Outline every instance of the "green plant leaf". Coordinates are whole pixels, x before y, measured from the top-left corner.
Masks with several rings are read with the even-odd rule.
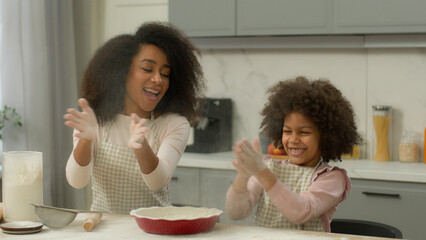
[[[21,117],[19,113],[17,112],[15,108],[7,107],[9,106],[5,105],[0,113],[0,131],[5,127],[4,126],[5,122],[10,121],[12,121],[13,122],[15,127],[17,126],[22,127]],[[2,138],[2,133],[0,132],[0,141]]]

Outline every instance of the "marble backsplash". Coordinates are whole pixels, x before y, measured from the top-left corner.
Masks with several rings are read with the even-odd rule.
[[[421,147],[420,159],[423,159],[423,132],[426,126],[426,48],[412,48],[396,49],[257,49],[203,50],[201,60],[207,81],[207,97],[228,98],[233,100],[233,142],[243,138],[253,139],[259,132],[260,118],[260,112],[266,100],[266,90],[278,81],[296,77],[300,75],[313,79],[323,78],[328,79],[339,88],[352,104],[356,112],[359,131],[365,142],[361,152],[361,158],[372,158],[371,148],[373,137],[372,105],[389,105],[393,107],[392,124],[392,146],[391,156],[392,160],[398,160],[398,146],[403,130],[412,130],[418,134],[418,141]]]

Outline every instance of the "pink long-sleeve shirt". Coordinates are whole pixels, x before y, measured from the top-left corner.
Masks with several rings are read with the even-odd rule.
[[[286,218],[291,222],[295,224],[302,224],[315,218],[319,217],[326,232],[330,232],[330,223],[339,203],[346,198],[346,193],[350,191],[350,181],[345,170],[328,164],[322,164],[315,172],[312,178],[311,183],[307,190],[299,194],[290,190],[288,186],[279,181],[266,193],[273,203]],[[252,176],[248,182],[246,193],[239,194],[235,193],[232,186],[228,190],[226,196],[226,212],[231,219],[238,220],[248,217],[251,213],[254,207],[260,200],[263,189],[256,177]]]

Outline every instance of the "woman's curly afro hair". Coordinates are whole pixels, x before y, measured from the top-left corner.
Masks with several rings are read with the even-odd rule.
[[[261,113],[263,118],[261,124],[262,133],[270,139],[276,145],[282,145],[283,126],[285,117],[289,114],[295,112],[299,112],[314,122],[318,129],[320,134],[320,141],[319,145],[321,152],[321,156],[325,162],[341,160],[342,153],[352,153],[353,146],[362,142],[355,123],[355,115],[352,107],[348,100],[344,97],[340,91],[327,80],[322,80],[310,81],[304,77],[296,77],[298,78],[282,81],[276,84],[268,90],[269,96],[268,101],[265,105]]]
[[[126,81],[133,58],[137,55],[143,45],[152,44],[163,50],[166,55],[171,66],[170,81],[168,90],[155,109],[156,116],[166,113],[177,113],[187,118],[191,123],[197,115],[197,99],[203,97],[205,85],[202,68],[198,59],[200,52],[183,33],[171,24],[164,22],[146,22],[140,26],[134,35],[130,34],[125,34],[114,37],[99,48],[89,63],[83,77],[82,90],[82,97],[87,99],[90,105],[93,109],[99,122],[103,124],[114,119],[115,115],[123,112],[124,108],[124,102],[126,91]]]

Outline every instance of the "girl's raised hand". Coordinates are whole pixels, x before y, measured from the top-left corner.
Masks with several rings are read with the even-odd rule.
[[[144,119],[139,119],[139,117],[134,113],[133,113],[129,116],[131,117],[131,121],[129,129],[130,129],[130,138],[128,143],[128,147],[132,149],[141,149],[143,148],[143,144],[142,144],[145,138],[145,134],[149,131],[149,128],[144,126],[148,120]]]
[[[94,113],[87,100],[83,98],[78,99],[78,105],[81,107],[82,111],[81,113],[79,110],[72,108],[66,110],[69,112],[62,117],[66,120],[64,124],[79,131],[73,135],[76,137],[86,139],[91,141],[95,139],[96,135],[96,130],[98,125],[95,113]]]
[[[266,166],[263,162],[263,157],[260,151],[257,150],[258,146],[254,141],[254,146],[249,143],[246,139],[242,139],[244,140],[239,141],[233,149],[236,154],[237,158],[236,163],[235,161],[234,166],[238,166],[237,170],[240,169],[239,172],[244,172],[247,174],[253,175],[262,170],[266,168]]]

